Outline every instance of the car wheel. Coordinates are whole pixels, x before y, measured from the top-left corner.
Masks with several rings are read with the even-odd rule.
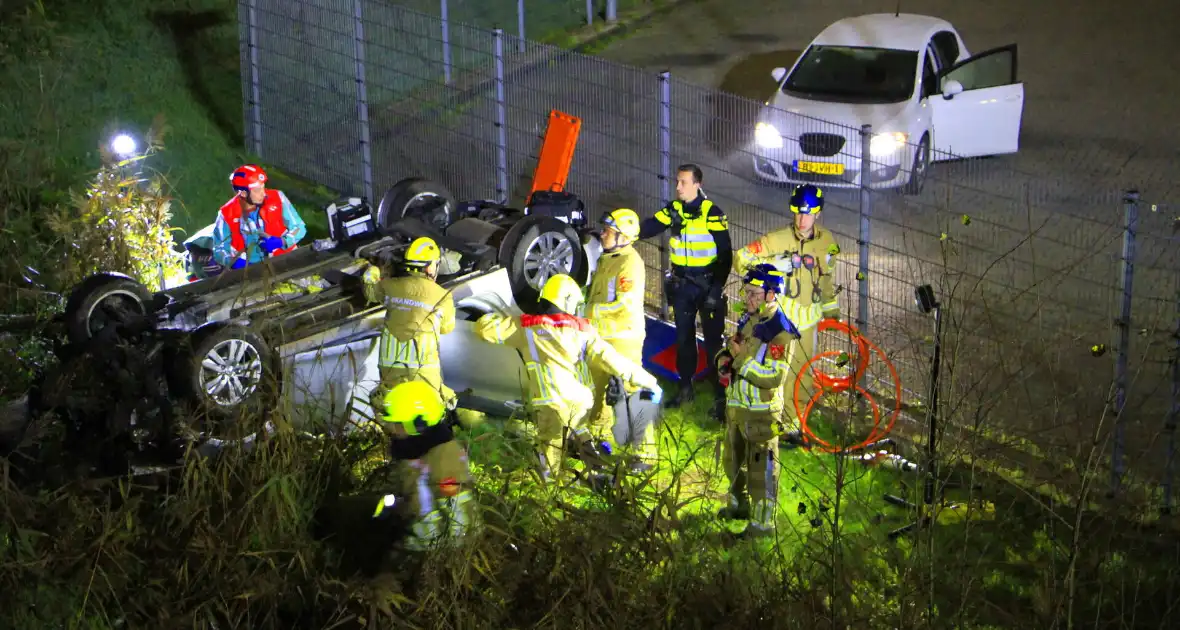
[[[928,134],[923,136],[914,152],[914,156],[909,179],[903,189],[903,193],[909,195],[916,195],[922,192],[928,175],[931,163],[930,142]]]
[[[526,312],[535,307],[542,287],[549,278],[556,274],[563,273],[569,275],[584,286],[588,278],[588,261],[579,235],[571,226],[553,217],[525,217],[509,230],[500,246],[500,262],[508,271],[512,291],[519,307]]]
[[[273,350],[261,336],[241,325],[227,325],[196,331],[180,365],[181,372],[176,375],[184,395],[206,416],[214,420],[233,418],[245,413],[261,412],[274,400],[278,387],[278,369]]]
[[[151,294],[145,286],[126,275],[114,273],[103,273],[90,276],[74,289],[68,298],[65,313],[68,338],[71,343],[84,343],[96,335],[109,324],[125,323],[135,318],[147,315],[152,298]]]
[[[454,213],[455,203],[453,195],[443,186],[423,178],[408,178],[395,183],[383,196],[377,211],[377,224],[380,230],[387,231],[393,223],[404,218],[418,219],[437,230],[442,231],[448,226]]]

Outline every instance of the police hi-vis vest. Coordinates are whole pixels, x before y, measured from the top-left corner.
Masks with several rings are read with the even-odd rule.
[[[671,210],[663,209],[656,213],[655,217],[662,225],[673,226],[674,231],[670,238],[670,261],[672,265],[693,268],[703,268],[712,264],[718,256],[717,244],[711,232],[728,230],[728,226],[725,217],[710,217],[710,211],[713,206],[712,200],[704,199],[700,205],[699,215],[692,218],[685,214],[683,203],[678,200],[671,203]],[[676,231],[671,211],[679,216],[680,230]]]

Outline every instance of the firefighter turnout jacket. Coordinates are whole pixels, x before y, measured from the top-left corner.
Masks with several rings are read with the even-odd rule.
[[[793,226],[766,234],[739,250],[734,257],[734,272],[743,276],[748,269],[759,263],[765,262],[773,264],[786,275],[784,288],[780,301],[786,316],[801,332],[815,326],[824,316],[838,310],[834,281],[835,263],[840,250],[829,230],[815,224],[810,238],[802,238]]]

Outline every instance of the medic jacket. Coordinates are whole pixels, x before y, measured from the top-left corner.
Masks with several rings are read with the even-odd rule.
[[[381,340],[379,364],[382,369],[406,369],[414,372],[414,376],[444,392],[439,351],[440,336],[452,332],[455,327],[455,308],[451,292],[425,276],[414,273],[380,280],[376,267],[370,267],[365,274],[365,295],[370,302],[383,302],[386,308],[385,325]]]
[[[836,310],[838,305],[834,287],[835,262],[840,250],[830,231],[815,225],[811,239],[800,239],[793,226],[766,234],[739,250],[734,257],[734,271],[740,276],[756,264],[766,262],[773,264],[786,275],[780,301],[787,317],[800,330],[806,330],[816,325],[825,313]]]
[[[656,379],[617,351],[600,337],[588,320],[564,313],[511,316],[487,314],[475,323],[476,334],[487,342],[506,345],[517,350],[523,358],[527,373],[529,404],[533,406],[584,413],[592,407],[595,393],[587,383],[583,362],[591,367],[619,377],[629,386],[637,388],[653,388],[658,385]]]
[[[239,199],[236,195],[222,206],[215,221],[213,239],[213,253],[216,261],[227,268],[231,267],[240,253],[246,252],[249,264],[261,262],[266,256],[259,243],[269,236],[281,237],[284,247],[273,252],[277,255],[293,249],[300,240],[306,236],[306,225],[288,198],[281,191],[267,189],[262,205],[243,216]]]
[[[599,260],[588,291],[586,313],[601,337],[609,341],[618,340],[632,340],[642,342],[645,334],[644,298],[646,269],[640,254],[629,246],[616,251],[603,254]]]
[[[743,346],[730,365],[731,374],[726,396],[728,406],[754,411],[781,412],[784,407],[783,386],[790,371],[788,363],[787,347],[800,336],[798,331],[779,308],[775,308],[772,314],[761,316],[744,316],[739,322],[739,329],[733,338]]]

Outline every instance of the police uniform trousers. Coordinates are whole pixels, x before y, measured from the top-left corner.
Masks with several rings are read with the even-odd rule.
[[[730,506],[751,509],[751,522],[766,527],[772,525],[778,496],[779,464],[778,452],[779,442],[778,423],[781,417],[781,411],[754,411],[731,406],[726,408],[727,426],[725,468],[730,485]]]
[[[677,276],[681,269],[674,269],[673,274],[665,284],[669,304],[673,310],[673,318],[677,334],[677,370],[681,387],[690,385],[697,370],[699,358],[697,344],[697,317],[700,317],[702,333],[707,357],[715,357],[723,347],[725,316],[727,312],[727,299],[724,294],[712,310],[705,307],[712,280],[711,272],[689,272],[683,276]],[[724,396],[724,388],[719,384],[715,369],[710,366],[706,368],[718,396]],[[710,364],[712,360],[707,360],[706,365]]]

